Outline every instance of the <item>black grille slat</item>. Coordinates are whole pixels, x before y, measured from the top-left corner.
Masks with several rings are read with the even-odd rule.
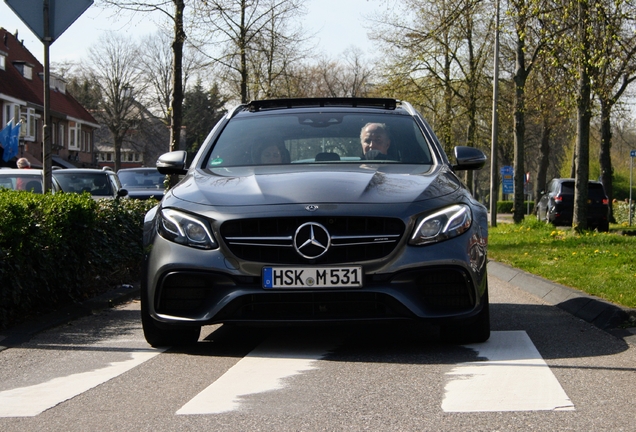
[[[405,227],[400,219],[371,217],[308,217],[306,218],[278,218],[246,219],[225,222],[221,227],[221,234],[230,251],[241,260],[274,264],[330,264],[365,261],[382,258],[392,252],[403,235]],[[293,237],[298,227],[307,222],[315,222],[324,226],[332,237],[332,246],[326,254],[314,260],[309,260],[299,255],[293,247]]]
[[[273,293],[245,296],[232,302],[226,309],[229,313],[228,318],[236,320],[310,320],[367,319],[384,319],[410,316],[409,312],[404,310],[403,306],[386,294],[357,292],[339,293],[333,292],[329,293]]]
[[[476,301],[473,294],[469,277],[463,271],[446,269],[423,272],[416,281],[420,294],[421,298],[428,307],[434,310],[443,310],[447,311],[452,310],[459,311],[472,309]]]

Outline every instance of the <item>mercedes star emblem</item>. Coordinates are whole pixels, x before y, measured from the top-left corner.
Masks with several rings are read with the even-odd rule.
[[[326,253],[330,246],[331,238],[326,228],[319,223],[311,222],[307,222],[298,227],[294,236],[294,246],[299,255],[307,259],[316,259]]]

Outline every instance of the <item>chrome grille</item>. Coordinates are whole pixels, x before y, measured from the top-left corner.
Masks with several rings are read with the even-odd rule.
[[[304,263],[325,264],[356,262],[381,258],[391,253],[403,235],[405,227],[401,219],[387,218],[361,217],[309,217],[301,218],[246,219],[225,222],[221,227],[221,235],[232,253],[242,260],[278,264],[300,264]],[[325,227],[331,236],[331,246],[325,254],[314,260],[305,259],[294,249],[293,238],[298,227],[307,222],[315,222]]]

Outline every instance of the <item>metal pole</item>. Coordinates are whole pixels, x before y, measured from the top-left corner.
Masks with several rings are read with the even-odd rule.
[[[49,22],[49,0],[43,0],[44,38],[43,37],[44,51],[44,103],[43,126],[43,185],[44,192],[49,192],[52,188],[52,167],[50,129],[50,71],[49,52],[51,41]]]
[[[493,96],[492,119],[491,159],[490,174],[490,204],[491,226],[496,228],[497,224],[497,203],[499,188],[497,166],[497,151],[498,129],[498,112],[497,108],[498,98],[499,55],[499,27],[500,7],[499,0],[496,1],[496,17],[495,40],[494,62],[493,83]]]

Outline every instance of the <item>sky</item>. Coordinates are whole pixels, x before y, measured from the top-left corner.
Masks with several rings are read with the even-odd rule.
[[[303,27],[310,33],[316,33],[317,51],[333,58],[337,57],[344,51],[353,46],[361,49],[369,59],[373,57],[373,46],[367,37],[367,30],[363,27],[364,21],[363,14],[367,14],[380,7],[380,0],[306,0],[307,15],[302,20]],[[106,11],[93,5],[50,45],[50,62],[76,61],[88,56],[88,49],[97,43],[100,34],[107,30],[122,31],[130,34],[136,38],[157,32],[157,25],[153,20],[141,15],[131,18],[112,18],[112,11]],[[0,0],[0,26],[13,33],[18,29],[18,37],[39,61],[43,62],[44,47],[42,43],[9,7],[4,0]]]

